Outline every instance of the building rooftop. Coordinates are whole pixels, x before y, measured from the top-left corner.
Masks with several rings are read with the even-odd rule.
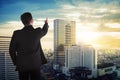
[[[101,63],[103,64],[98,64],[98,69],[103,68],[114,66],[114,64],[112,63]]]

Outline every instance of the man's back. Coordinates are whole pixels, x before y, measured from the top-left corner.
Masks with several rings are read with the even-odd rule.
[[[39,27],[40,30],[38,31],[39,30],[32,28],[34,27],[29,26],[25,27],[21,30],[15,31],[15,36],[17,44],[18,51],[17,49],[18,55],[23,55],[21,54],[26,55],[28,54],[26,53],[31,54],[33,53],[31,52],[35,52],[38,48],[40,43],[40,38],[41,34],[40,36],[41,32],[41,30]],[[24,54],[25,53],[27,54]]]
[[[41,63],[41,58],[40,54],[44,54],[42,50],[40,41],[41,37],[45,35],[46,34],[48,29],[48,25],[46,25],[48,24],[44,25],[43,29],[39,28],[35,29],[31,26],[25,26],[22,30],[18,30],[14,32],[13,36],[13,40],[11,41],[12,43],[10,44],[12,44],[10,49],[12,49],[13,46],[14,51],[16,51],[17,52],[15,64],[16,64],[18,70],[23,71],[35,69],[40,67]]]

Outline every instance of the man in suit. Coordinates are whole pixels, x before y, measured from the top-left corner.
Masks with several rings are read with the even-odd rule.
[[[31,13],[27,12],[21,15],[21,20],[24,25],[24,28],[23,29],[14,31],[10,44],[9,51],[10,55],[14,65],[15,65],[17,70],[18,70],[19,75],[19,79],[22,80],[29,80],[30,77],[30,80],[40,80],[40,66],[42,65],[41,54],[43,55],[44,54],[42,49],[41,46],[40,39],[47,34],[48,28],[49,27],[48,24],[47,20],[45,20],[45,24],[44,24],[43,28],[38,28],[34,29],[32,25],[33,23],[33,19]]]

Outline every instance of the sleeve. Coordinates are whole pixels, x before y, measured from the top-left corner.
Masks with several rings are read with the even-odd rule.
[[[42,37],[46,35],[48,31],[49,25],[48,27],[48,23],[45,23],[43,27],[44,28],[37,28],[37,32],[40,33],[41,38]]]
[[[11,40],[9,47],[9,53],[14,65],[16,65],[16,46],[17,48],[16,43],[15,36],[15,32],[14,32],[12,37]]]

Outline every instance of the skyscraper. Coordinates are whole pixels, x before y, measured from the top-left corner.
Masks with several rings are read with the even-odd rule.
[[[15,67],[12,62],[11,58],[9,54],[9,47],[10,39],[12,38],[4,36],[0,36],[0,80],[18,80],[18,74],[16,70],[15,72]]]
[[[54,21],[54,56],[55,62],[60,63],[58,64],[64,65],[65,59],[65,49],[71,46],[72,45],[76,44],[75,33],[75,28],[76,30],[75,25],[75,21],[70,21],[58,19],[57,19],[55,20]]]

